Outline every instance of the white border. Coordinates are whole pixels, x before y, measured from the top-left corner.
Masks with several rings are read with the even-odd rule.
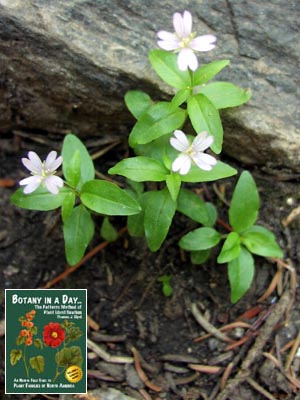
[[[80,291],[85,291],[85,316],[86,321],[85,336],[85,342],[87,345],[87,289],[83,289],[79,288],[75,289],[70,288],[56,289],[33,288],[35,289],[28,288],[24,289],[25,288],[12,288],[14,289],[8,288],[10,289],[5,289],[5,364],[4,368],[5,378],[5,394],[19,395],[26,395],[51,394],[86,394],[87,392],[87,347],[85,353],[86,360],[85,365],[86,369],[85,374],[85,386],[86,392],[62,392],[64,393],[48,392],[23,393],[17,392],[6,392],[6,365],[7,360],[6,349],[7,349],[6,344],[6,317],[7,313],[6,306],[6,292],[17,291],[28,291],[26,292],[32,291],[32,292],[37,290],[40,291],[77,291],[82,290]]]

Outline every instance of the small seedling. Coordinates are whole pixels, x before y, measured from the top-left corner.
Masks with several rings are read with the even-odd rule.
[[[167,297],[168,297],[172,296],[173,292],[173,287],[172,289],[171,283],[172,275],[164,275],[160,277],[159,276],[158,281],[162,283],[162,288],[163,294]]]

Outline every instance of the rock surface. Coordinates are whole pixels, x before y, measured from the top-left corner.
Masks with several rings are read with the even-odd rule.
[[[69,131],[80,134],[95,134],[120,133],[127,134],[133,121],[124,105],[123,97],[128,89],[142,89],[158,100],[167,95],[167,89],[151,69],[147,52],[156,45],[156,32],[161,29],[172,30],[172,16],[175,11],[191,10],[193,16],[194,28],[198,34],[214,33],[218,38],[218,44],[214,51],[200,54],[203,63],[222,58],[231,59],[231,65],[218,76],[218,80],[228,80],[253,91],[253,97],[246,106],[222,112],[225,129],[224,149],[227,154],[246,164],[255,164],[300,171],[299,67],[300,61],[300,37],[300,0],[275,0],[264,2],[257,0],[178,0],[175,5],[173,1],[103,0],[0,0],[0,132],[4,134],[14,129],[38,130],[63,133]]]

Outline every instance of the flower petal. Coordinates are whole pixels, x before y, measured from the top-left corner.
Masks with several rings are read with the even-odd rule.
[[[175,40],[172,42],[165,41],[161,40],[158,40],[157,43],[160,48],[167,51],[173,51],[179,49],[179,45],[177,40]]]
[[[178,55],[177,60],[178,66],[180,70],[185,71],[189,68],[193,71],[195,71],[198,67],[198,62],[197,58],[192,49],[188,48],[184,48],[182,49],[181,49]]]
[[[50,176],[48,176],[45,180],[45,184],[48,191],[53,194],[58,194],[59,190],[59,188],[63,187],[63,180],[59,177],[52,175]]]
[[[179,39],[184,37],[185,28],[184,27],[184,21],[182,15],[179,13],[174,13],[173,18],[173,24],[175,32]]]
[[[62,158],[60,155],[57,159],[57,152],[55,151],[51,151],[48,155],[45,162],[44,168],[47,173],[56,171],[56,170],[62,163]]]
[[[162,30],[157,33],[159,39],[157,43],[159,47],[160,47],[165,50],[170,51],[171,51],[175,50],[179,48],[179,42],[175,34],[165,31]]]
[[[193,39],[190,44],[190,48],[196,51],[204,52],[212,50],[216,45],[215,44],[215,43],[217,39],[214,35],[201,35],[203,36],[199,36]]]
[[[191,158],[186,154],[181,154],[173,161],[172,165],[172,169],[174,172],[178,172],[178,170],[181,175],[184,175],[188,173],[191,167]]]
[[[42,162],[38,155],[34,152],[33,151],[29,151],[28,154],[28,158],[22,158],[21,160],[23,164],[27,169],[35,174],[41,174],[42,170]]]
[[[190,12],[188,11],[184,11],[183,15],[183,19],[184,35],[186,37],[190,36],[192,31],[192,16]]]
[[[175,130],[174,133],[175,139],[173,136],[170,140],[170,145],[171,143],[172,147],[181,152],[184,152],[188,150],[190,146],[190,144],[187,137],[182,130]]]
[[[35,175],[34,175],[21,180],[18,184],[22,186],[26,185],[24,189],[23,188],[23,193],[28,194],[29,194],[33,192],[39,187],[42,182],[42,177]]]
[[[48,169],[52,172],[56,171],[61,164],[62,164],[63,160],[62,156],[59,156],[52,164],[50,168]]]
[[[193,141],[192,146],[196,153],[197,152],[201,152],[205,150],[211,146],[214,140],[213,136],[208,136],[208,133],[204,131],[198,134]]]
[[[157,35],[160,40],[171,42],[177,39],[175,34],[164,30],[160,30],[162,31],[157,32]]]
[[[45,167],[46,165],[49,169],[49,166],[53,163],[57,156],[57,152],[55,151],[51,151],[47,156],[45,162]]]
[[[202,153],[197,153],[197,154],[193,156],[193,160],[196,165],[201,169],[208,171],[212,169],[212,166],[216,165],[217,161],[214,157],[208,154]]]

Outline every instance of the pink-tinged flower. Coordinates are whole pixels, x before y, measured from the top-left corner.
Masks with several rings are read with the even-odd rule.
[[[44,326],[43,335],[43,340],[46,345],[54,348],[60,346],[65,339],[65,332],[64,330],[59,323],[51,322],[48,325]]]
[[[172,166],[172,170],[182,175],[186,175],[190,170],[193,163],[201,169],[208,171],[210,171],[215,164],[216,166],[217,160],[212,156],[203,152],[212,145],[213,141],[213,137],[208,135],[208,133],[204,131],[204,132],[198,134],[194,139],[192,143],[189,142],[189,140],[183,131],[179,130],[174,130],[174,136],[170,140],[170,144],[177,150],[182,153],[173,161]]]
[[[26,186],[23,191],[25,194],[29,194],[35,191],[41,184],[45,185],[48,191],[53,194],[58,194],[59,190],[63,185],[63,180],[59,177],[55,175],[57,169],[62,163],[62,156],[57,157],[57,151],[51,151],[46,158],[46,160],[42,162],[38,155],[34,151],[29,151],[28,158],[22,158],[22,162],[25,167],[30,171],[32,176],[23,179],[18,183],[22,186]]]
[[[175,33],[172,33],[162,30],[157,33],[159,39],[158,42],[158,46],[165,50],[170,51],[178,52],[178,56],[177,60],[179,69],[183,71],[187,70],[189,68],[194,72],[198,67],[198,61],[194,51],[206,52],[211,50],[215,47],[216,37],[209,34],[195,37],[196,33],[192,31],[192,14],[188,11],[184,11],[183,15],[176,13],[173,16],[173,24]]]

